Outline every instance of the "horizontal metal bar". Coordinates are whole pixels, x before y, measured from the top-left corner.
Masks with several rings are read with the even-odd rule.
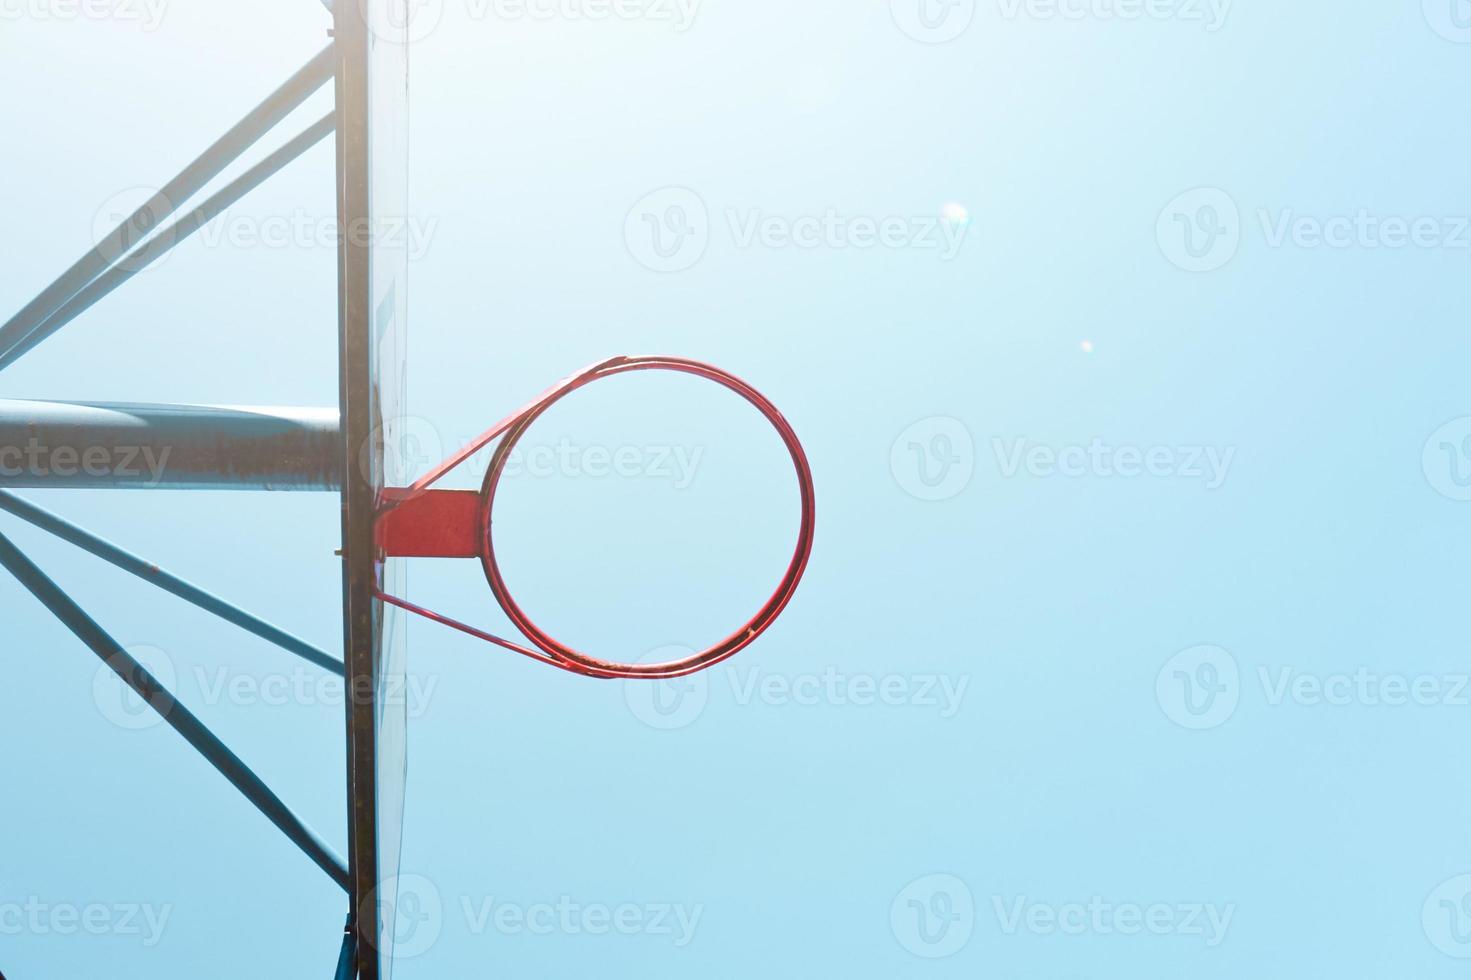
[[[212,489],[298,491],[335,491],[341,487],[343,462],[336,408],[190,406],[0,400],[0,488]]]
[[[342,859],[271,791],[269,787],[146,669],[92,619],[76,603],[6,537],[0,533],[0,561],[47,609],[90,649],[294,843],[345,890],[349,887],[349,873]]]
[[[94,280],[36,327],[26,338],[0,357],[0,370],[41,343],[207,224],[258,186],[334,131],[336,121],[334,112],[328,114],[211,197],[173,225],[160,232]]]
[[[336,52],[330,44],[198,157],[107,236],[0,327],[0,358],[5,358],[49,316],[132,249],[168,217],[336,74]]]
[[[345,670],[341,661],[295,636],[160,568],[156,565],[96,536],[52,513],[4,490],[0,490],[0,508],[23,520],[76,546],[145,581],[339,676],[344,676]]]

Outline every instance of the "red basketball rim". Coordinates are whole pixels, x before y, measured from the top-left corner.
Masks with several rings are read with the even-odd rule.
[[[667,356],[616,357],[550,393],[513,421],[492,457],[481,491],[482,564],[494,597],[515,626],[536,648],[580,673],[604,677],[673,678],[702,670],[724,661],[749,645],[777,619],[792,597],[809,561],[815,532],[815,495],[810,465],[796,433],[772,402],[736,375],[702,362]],[[597,658],[561,643],[532,621],[510,593],[496,557],[493,533],[495,495],[510,453],[532,425],[548,409],[570,393],[598,379],[641,370],[659,370],[694,375],[718,383],[751,403],[777,429],[795,465],[801,498],[801,519],[794,555],[774,592],[751,619],[730,635],[709,648],[682,659],[656,664],[629,664]]]

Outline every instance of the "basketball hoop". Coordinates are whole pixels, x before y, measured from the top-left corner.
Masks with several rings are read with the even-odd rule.
[[[784,611],[804,573],[812,550],[815,527],[815,496],[810,465],[796,433],[772,402],[739,377],[707,363],[669,356],[622,356],[603,361],[561,382],[496,425],[406,489],[386,491],[377,524],[377,538],[384,557],[414,557],[479,558],[496,602],[532,647],[506,640],[384,592],[378,598],[418,615],[573,673],[598,678],[673,678],[697,672],[728,659],[758,638]],[[791,561],[772,595],[744,625],[711,647],[683,659],[657,664],[629,664],[597,658],[560,642],[534,623],[511,594],[497,560],[493,531],[496,494],[510,454],[535,421],[561,399],[592,382],[623,373],[649,370],[690,374],[717,383],[750,402],[778,432],[794,463],[802,503],[797,543]],[[433,490],[431,486],[501,435],[480,491]]]
[[[574,674],[600,678],[675,678],[717,665],[754,642],[785,611],[807,567],[814,540],[814,491],[810,464],[791,425],[768,399],[738,377],[700,361],[660,356],[614,357],[561,381],[413,483],[406,454],[391,452],[393,427],[406,421],[409,253],[399,236],[355,234],[406,218],[409,211],[409,0],[331,2],[331,41],[131,213],[108,213],[93,246],[0,326],[0,371],[38,347],[322,141],[335,134],[337,234],[336,397],[320,407],[0,400],[0,510],[344,680],[348,858],[343,857],[71,596],[0,530],[0,570],[8,573],[345,893],[349,904],[336,966],[338,980],[390,980],[396,948],[407,775],[409,713],[399,693],[408,679],[405,610]],[[511,454],[531,426],[554,404],[585,385],[617,374],[649,370],[680,372],[715,382],[746,399],[778,430],[796,469],[802,511],[795,551],[773,594],[743,626],[706,650],[665,664],[630,664],[598,658],[560,642],[531,620],[510,593],[499,565],[493,535],[496,495]],[[222,597],[11,492],[24,489],[327,492],[340,496],[343,637],[339,653],[320,648]],[[515,643],[406,601],[402,582],[407,557],[478,559],[497,602],[525,640]],[[234,165],[323,88],[335,95],[331,110],[206,194]],[[501,436],[479,492],[435,489],[439,480]],[[151,461],[147,473],[134,464],[140,455]]]

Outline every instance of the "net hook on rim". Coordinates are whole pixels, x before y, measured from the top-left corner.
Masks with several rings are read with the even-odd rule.
[[[807,567],[815,535],[815,494],[810,464],[793,427],[770,400],[742,379],[713,365],[685,358],[647,355],[612,357],[567,378],[498,423],[407,488],[385,491],[375,526],[382,557],[428,557],[479,558],[495,600],[530,646],[507,640],[381,591],[377,594],[384,602],[569,672],[597,678],[673,678],[704,670],[729,658],[754,642],[786,609]],[[716,383],[746,399],[777,430],[795,466],[801,502],[801,519],[794,553],[773,594],[745,624],[712,646],[684,658],[659,664],[632,664],[598,658],[558,641],[533,621],[512,596],[500,568],[495,549],[493,517],[497,491],[511,452],[538,418],[567,395],[595,381],[633,371],[666,371],[693,375]],[[479,491],[433,490],[436,482],[501,436]]]

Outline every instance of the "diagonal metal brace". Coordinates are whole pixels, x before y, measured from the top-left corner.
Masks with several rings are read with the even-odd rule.
[[[142,241],[185,202],[326,83],[336,76],[336,52],[330,44],[198,157],[149,200],[10,319],[0,329],[0,360],[7,364],[10,353],[58,309]]]
[[[160,568],[156,565],[80,528],[60,517],[7,491],[0,490],[0,508],[25,521],[155,586],[339,676],[345,673],[343,663],[303,640]]]
[[[50,612],[93,652],[293,842],[344,890],[349,889],[349,872],[343,861],[319,835],[295,815],[267,785],[143,666],[93,620],[75,602],[5,536],[0,533],[0,561]]]
[[[230,183],[171,226],[163,230],[113,265],[44,320],[25,338],[0,357],[0,370],[21,357],[202,228],[258,186],[333,132],[336,120],[334,111],[319,120]]]

